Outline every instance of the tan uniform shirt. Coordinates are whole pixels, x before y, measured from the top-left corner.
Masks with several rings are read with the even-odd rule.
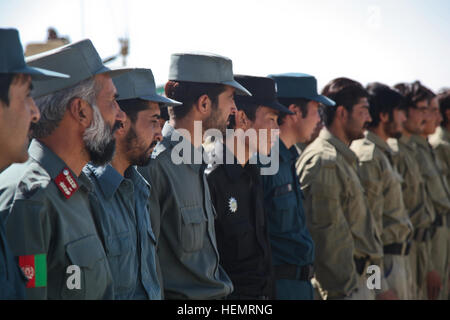
[[[351,148],[358,157],[360,162],[359,173],[360,180],[366,191],[368,201],[370,210],[375,221],[375,225],[379,236],[382,240],[384,246],[395,243],[404,243],[411,235],[413,227],[403,202],[401,183],[402,179],[398,172],[391,166],[392,151],[387,143],[374,133],[367,131],[364,138],[353,142]]]
[[[353,259],[367,257],[373,262],[380,261],[382,252],[381,241],[376,234],[375,227],[369,212],[363,189],[357,174],[357,157],[345,144],[324,128],[317,139],[305,149],[295,166],[305,195],[305,210],[309,229],[316,246],[315,266],[317,279],[328,293],[329,298],[343,297],[350,294],[356,288],[359,277]]]
[[[444,217],[450,212],[450,195],[446,183],[443,178],[435,160],[436,158],[432,149],[425,138],[414,134],[411,138],[417,146],[418,150],[416,154],[417,160],[420,164],[420,168],[424,179],[426,191],[428,196],[431,200],[436,214],[435,219],[439,217],[439,216]]]
[[[388,139],[388,144],[395,153],[393,158],[394,166],[403,178],[402,186],[403,194],[403,200],[414,228],[414,229],[423,228],[429,228],[434,219],[434,211],[432,207],[427,205],[426,198],[425,187],[419,166],[416,160],[416,146],[405,136],[403,136],[399,139]]]
[[[438,127],[433,135],[429,135],[429,142],[433,148],[436,156],[436,161],[441,171],[442,176],[444,177],[448,187],[450,187],[450,132],[445,129],[441,127]]]

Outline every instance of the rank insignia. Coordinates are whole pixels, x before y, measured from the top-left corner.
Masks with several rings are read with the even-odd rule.
[[[233,197],[231,197],[228,202],[229,207],[229,211],[230,209],[231,213],[235,213],[236,212],[238,207],[237,204],[237,200]]]
[[[73,195],[78,188],[78,185],[75,179],[68,168],[64,168],[60,173],[54,180],[57,186],[63,195],[68,199]]]

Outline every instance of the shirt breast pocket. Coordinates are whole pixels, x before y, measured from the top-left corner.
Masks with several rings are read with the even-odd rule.
[[[115,292],[119,294],[124,293],[134,287],[136,279],[134,266],[136,262],[133,259],[133,253],[135,249],[132,247],[131,236],[129,232],[124,232],[107,237],[106,242],[106,251],[109,264],[113,276]]]
[[[80,273],[74,272],[68,273],[65,280],[62,284],[63,288],[62,293],[62,299],[102,299],[110,282],[110,275],[104,251],[101,242],[96,236],[92,235],[72,242],[66,245],[66,253],[71,263],[79,268]],[[80,284],[79,288],[75,285]],[[78,270],[76,267],[72,270]]]
[[[207,220],[201,207],[198,206],[194,207],[184,207],[180,208],[182,218],[182,222],[180,228],[180,238],[181,244],[183,248],[186,252],[194,252],[199,250],[203,248],[203,244],[206,230],[206,222]]]
[[[297,199],[296,195],[294,191],[291,191],[284,194],[274,197],[273,198],[273,211],[270,215],[272,221],[277,228],[276,232],[283,233],[289,232],[296,228],[297,222],[297,218],[295,214],[297,207]]]

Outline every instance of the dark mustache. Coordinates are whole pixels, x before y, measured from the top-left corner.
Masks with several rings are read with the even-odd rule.
[[[123,127],[123,123],[121,121],[117,120],[114,124],[113,128],[112,129],[112,133],[113,133],[117,130]]]

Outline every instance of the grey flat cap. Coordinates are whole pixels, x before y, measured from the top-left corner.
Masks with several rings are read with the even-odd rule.
[[[139,99],[160,103],[163,103],[170,106],[177,106],[183,103],[167,98],[156,93],[156,88],[153,74],[151,69],[136,68],[113,78],[113,81],[116,87],[119,96],[117,101],[123,100],[140,98]]]
[[[250,92],[236,81],[234,79],[231,59],[222,56],[209,53],[201,53],[194,52],[190,53],[180,53],[172,54],[169,72],[169,80],[178,81],[224,84],[233,87],[238,90],[241,94],[251,96]]]
[[[104,65],[98,53],[92,43],[88,38],[87,39],[36,55],[28,57],[26,60],[29,66],[49,69],[71,75],[69,79],[62,79],[42,81],[34,85],[33,96],[38,97],[42,96],[76,85],[82,81],[99,74],[108,73],[112,76],[120,74],[130,70],[129,68],[125,68],[112,70]]]
[[[33,80],[43,80],[51,78],[69,78],[68,75],[63,74],[44,69],[30,67],[26,65],[23,50],[19,36],[19,32],[15,29],[0,29],[0,73],[25,74],[30,74]]]

